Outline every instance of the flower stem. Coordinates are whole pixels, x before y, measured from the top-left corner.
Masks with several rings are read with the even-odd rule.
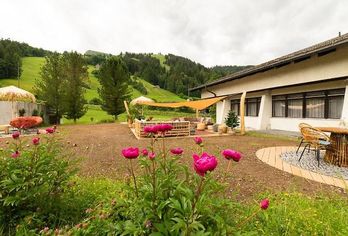
[[[226,178],[229,172],[231,164],[231,160],[228,160],[228,164],[224,174],[223,181],[224,183],[226,180]]]
[[[156,211],[156,165],[154,159],[152,162],[152,171],[153,171],[152,176],[153,194],[153,211],[155,215]]]
[[[166,163],[167,165],[166,160],[166,155],[165,140],[164,135],[163,133],[162,140],[162,147],[163,157],[164,163],[163,167],[164,165],[164,170],[165,174],[167,174],[167,170]]]
[[[190,230],[189,226],[193,221],[194,214],[198,200],[203,188],[204,177],[201,177],[201,179],[196,192],[195,195],[192,205],[192,210],[191,215],[189,219],[190,220],[187,220],[186,224],[187,228],[186,235],[189,236],[190,234]]]
[[[133,166],[132,159],[129,159],[130,163],[132,178],[133,176],[134,185],[135,189],[136,197],[138,197],[138,191],[136,179],[134,172]]]
[[[260,208],[251,215],[243,221],[238,224],[237,227],[238,229],[239,227],[239,229],[252,219],[254,217],[258,214],[257,213],[261,211],[261,208]]]

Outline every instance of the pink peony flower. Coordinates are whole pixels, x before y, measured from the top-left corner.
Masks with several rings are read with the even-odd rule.
[[[55,129],[53,128],[46,128],[46,132],[47,134],[51,134],[55,132]]]
[[[183,153],[183,149],[179,147],[175,148],[170,149],[171,153],[175,155],[181,155]]]
[[[157,126],[155,125],[148,125],[150,126],[145,126],[144,128],[144,132],[147,133],[157,134],[158,133]]]
[[[150,160],[154,160],[155,156],[156,156],[155,153],[151,152],[151,154],[150,152],[148,156]]]
[[[20,135],[20,132],[16,131],[12,134],[12,138],[14,139],[18,139]]]
[[[213,171],[216,167],[218,163],[217,164],[217,160],[215,156],[207,154],[208,153],[203,153],[200,158],[197,154],[193,154],[194,164],[194,168],[197,174],[203,176],[209,171]]]
[[[173,126],[169,124],[157,124],[159,125],[155,125],[157,126],[157,130],[162,133],[164,133],[173,129]]]
[[[139,149],[137,148],[129,147],[122,150],[122,152],[123,156],[128,159],[136,159],[139,155]]]
[[[32,143],[35,145],[38,145],[40,141],[40,138],[39,137],[35,137],[32,139]]]
[[[13,153],[11,155],[12,158],[18,158],[20,156],[20,152],[18,150]]]
[[[145,156],[143,157],[148,156],[149,153],[147,149],[144,149],[140,152],[142,152],[142,156]]]
[[[267,199],[263,199],[260,203],[260,205],[261,209],[266,210],[269,206],[269,199],[265,198]]]
[[[201,137],[194,137],[194,139],[195,143],[199,145],[202,144],[203,140]]]
[[[240,162],[239,161],[241,158],[241,154],[238,152],[234,150],[230,149],[225,149],[222,153],[222,154],[225,158],[229,160],[232,159],[236,162]]]

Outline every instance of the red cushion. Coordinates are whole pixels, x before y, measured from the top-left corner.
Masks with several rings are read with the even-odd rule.
[[[30,116],[26,117],[19,117],[15,118],[10,121],[10,124],[12,127],[26,129],[34,127],[40,125],[43,121],[41,117],[37,116]]]

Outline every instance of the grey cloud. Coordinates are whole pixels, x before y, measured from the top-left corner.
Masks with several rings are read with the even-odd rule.
[[[116,54],[124,51],[135,52],[173,53],[190,58],[207,66],[240,64],[257,64],[336,36],[338,31],[347,32],[348,27],[346,17],[348,6],[348,2],[343,0],[328,1],[324,0],[266,0],[260,1],[244,0],[181,0],[177,1],[163,0],[73,0],[35,0],[31,1],[21,0],[2,0],[1,6],[2,10],[0,17],[0,37],[23,41],[36,46],[58,51],[75,50],[82,52],[89,49],[103,51]]]

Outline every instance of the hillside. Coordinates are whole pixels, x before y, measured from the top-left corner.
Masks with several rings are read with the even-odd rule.
[[[28,91],[33,92],[33,88],[35,80],[41,76],[39,75],[41,66],[44,64],[45,60],[43,57],[26,57],[22,59],[22,69],[23,71],[19,83],[20,87]],[[157,87],[145,81],[140,79],[140,80],[144,85],[148,92],[146,96],[151,98],[159,102],[163,102],[178,101],[183,100],[173,93],[163,89]],[[97,90],[99,86],[99,83],[97,79],[92,73],[95,67],[90,65],[88,69],[89,73],[90,85],[90,89],[87,89],[85,100],[89,101],[93,98],[98,98],[99,96]],[[18,79],[0,79],[0,87],[12,85],[18,86]],[[132,99],[142,95],[139,91],[131,87],[130,88],[132,91]]]
[[[40,67],[45,63],[45,58],[41,57],[26,57],[22,59],[22,69],[23,71],[19,82],[20,82],[19,87],[31,92],[33,92],[33,87],[36,79],[40,77]],[[149,93],[145,96],[153,99],[159,102],[171,102],[184,100],[173,93],[163,89],[157,87],[141,79],[139,80],[144,86]],[[89,103],[87,113],[82,118],[78,120],[78,123],[95,123],[108,120],[112,120],[112,116],[108,115],[105,111],[101,110],[100,106],[96,105],[90,105]],[[89,65],[88,72],[89,70],[90,89],[87,89],[85,99],[89,101],[94,98],[100,98],[97,90],[100,85],[97,79],[92,72],[96,67]],[[18,86],[18,79],[0,79],[0,87],[12,85]],[[169,116],[174,116],[174,111],[167,114],[163,114],[163,112],[158,111],[152,111],[151,115],[154,115],[158,118],[167,118],[169,114]],[[143,95],[139,91],[131,87],[129,88],[132,92],[132,99]],[[126,114],[121,114],[119,118],[120,121],[126,121]],[[72,121],[64,119],[63,122],[66,124],[73,123]]]

